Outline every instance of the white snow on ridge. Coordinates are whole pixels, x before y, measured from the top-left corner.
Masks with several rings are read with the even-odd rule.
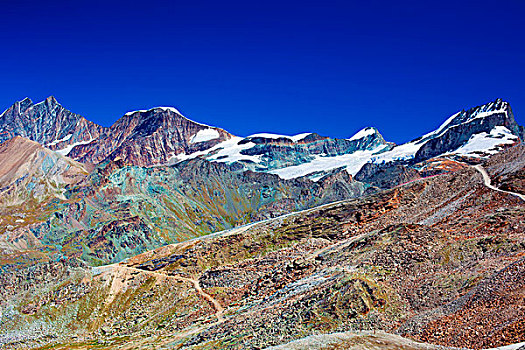
[[[160,109],[164,111],[170,111],[175,113],[181,116],[187,120],[193,123],[210,128],[214,127],[212,126],[194,121],[184,116],[180,111],[173,107],[165,107],[161,106],[159,107],[154,107],[147,110],[137,110],[128,112],[123,116],[128,116],[133,114],[136,113],[143,113],[151,111],[155,109]]]
[[[418,141],[410,142],[394,147],[392,150],[381,154],[371,160],[376,163],[385,162],[389,162],[397,160],[406,160],[413,159],[418,150],[425,144],[428,138],[441,136],[447,129],[455,118],[459,116],[462,112],[457,112],[449,117],[445,122],[441,124],[439,128],[420,137]],[[511,134],[509,130],[504,127],[497,126],[491,131],[490,136],[486,133],[479,134],[466,145],[455,151],[447,154],[470,154],[471,152],[487,150],[494,147],[499,144],[505,143],[508,144],[514,142],[517,137]],[[502,113],[506,113],[506,109],[500,109],[491,111],[482,111],[477,113],[467,120],[457,125],[461,125],[469,123],[476,119],[483,119],[493,114]],[[498,133],[502,133],[505,140],[503,143],[501,139],[494,139]],[[498,152],[493,150],[492,154]],[[503,128],[504,130],[495,128]],[[510,140],[514,137],[514,141]]]
[[[247,138],[258,138],[256,137],[271,139],[275,139],[284,138],[292,140],[293,142],[297,142],[303,139],[313,133],[303,133],[292,136],[283,135],[270,133],[259,133],[248,136]]]
[[[47,144],[46,146],[52,146],[57,144],[61,142],[69,140],[73,135],[74,134],[68,134],[68,135],[61,139],[53,141],[53,142]]]
[[[151,111],[155,109],[160,109],[166,111],[171,111],[178,114],[182,116],[182,115],[176,108],[172,107],[164,107],[160,106],[158,107],[154,107],[147,110],[138,110],[132,111],[125,113],[125,116],[131,115],[135,113],[143,113]]]
[[[241,154],[241,151],[247,149],[251,148],[256,145],[250,141],[241,145],[237,144],[245,138],[235,136],[230,139],[222,142],[209,149],[188,154],[179,154],[173,157],[167,162],[170,164],[176,163],[184,160],[191,159],[202,156],[212,155],[205,158],[210,161],[227,163],[231,163],[239,161],[252,161],[258,164],[261,160],[261,155],[254,156]]]
[[[495,126],[489,133],[483,132],[472,135],[466,144],[453,151],[446,154],[450,154],[480,157],[480,153],[490,154],[494,154],[498,152],[497,147],[499,145],[512,144],[517,141],[518,137],[512,134],[510,130],[503,126]]]
[[[388,162],[399,160],[408,160],[414,158],[417,151],[421,148],[424,143],[418,144],[415,142],[411,142],[396,146],[391,150],[377,155],[371,158],[371,161],[375,163]]]
[[[375,149],[368,151],[357,151],[353,153],[337,156],[330,157],[324,156],[316,156],[314,160],[310,162],[294,166],[287,167],[270,171],[269,173],[277,174],[284,179],[290,179],[307,175],[315,172],[332,170],[344,166],[349,173],[354,176],[361,168],[365,164],[369,162],[377,163],[388,162],[399,160],[409,160],[414,158],[416,153],[425,143],[410,142],[394,147],[392,150],[377,154],[382,149],[388,146],[380,146]],[[492,129],[490,133],[483,132],[472,136],[466,144],[454,151],[446,154],[480,156],[475,152],[480,152],[494,154],[498,152],[496,148],[498,145],[511,144],[517,141],[518,137],[512,134],[511,131],[503,126],[497,126]],[[451,117],[449,121],[445,122],[441,128],[436,131],[443,129],[453,118]]]
[[[475,152],[482,152],[494,154],[498,151],[494,149],[497,145],[514,143],[518,137],[512,134],[508,129],[503,126],[495,126],[490,133],[483,132],[472,136],[466,144],[454,151],[446,154],[468,155],[473,156]],[[420,140],[415,142],[410,142],[396,146],[391,150],[372,157],[371,161],[375,163],[388,162],[399,160],[409,160],[414,158],[417,152],[426,142]],[[453,115],[436,131],[423,136],[423,139],[428,136],[435,134],[439,135],[456,115]]]
[[[457,112],[449,117],[446,121],[441,124],[439,128],[426,134],[421,137],[421,139],[424,139],[430,136],[435,135],[440,135],[441,132],[445,130],[448,125],[458,116],[459,116],[461,112]]]
[[[261,160],[261,155],[247,155],[241,154],[241,150],[249,149],[255,146],[255,144],[251,142],[248,142],[241,145],[237,144],[245,138],[239,137],[233,137],[230,139],[225,141],[218,144],[209,150],[212,152],[218,149],[218,152],[212,156],[207,158],[208,160],[213,161],[219,162],[230,163],[240,161],[252,161],[258,164]]]
[[[1,119],[4,115],[9,109],[10,108],[12,107],[9,107],[3,111],[0,115],[0,117]]]
[[[485,118],[493,114],[504,113],[506,114],[506,110],[502,109],[499,110],[479,112],[472,117],[468,119],[465,123],[471,122],[472,120],[476,119],[480,119]]]
[[[292,141],[297,142],[301,140],[302,140],[308,136],[312,134],[313,133],[302,133],[300,134],[296,134],[298,135],[291,136]]]
[[[354,135],[350,138],[348,139],[349,141],[358,140],[372,135],[376,133],[375,132],[374,128],[370,127],[367,127],[359,131]]]
[[[302,164],[269,171],[269,173],[275,174],[284,179],[290,179],[304,176],[315,172],[324,171],[329,171],[341,167],[345,167],[349,174],[353,176],[360,170],[362,166],[370,161],[374,154],[380,151],[386,146],[379,146],[373,150],[361,151],[357,151],[353,153],[330,157],[317,155],[313,161]]]
[[[471,122],[476,119],[482,119],[490,116],[494,114],[502,113],[506,113],[506,109],[499,109],[501,110],[485,111],[479,112],[465,121],[459,124],[453,125],[456,126],[463,125]],[[426,134],[420,138],[424,139],[431,136],[441,136],[446,129],[452,121],[452,120],[458,116],[462,112],[458,112],[450,117],[436,130]]]
[[[64,156],[67,156],[75,146],[80,145],[88,144],[95,140],[92,137],[90,140],[77,142],[70,145],[60,150],[58,150],[54,151]]]
[[[194,134],[190,140],[190,143],[196,143],[208,141],[216,139],[220,137],[220,136],[219,132],[215,129],[209,128],[205,129],[199,130],[195,135]]]

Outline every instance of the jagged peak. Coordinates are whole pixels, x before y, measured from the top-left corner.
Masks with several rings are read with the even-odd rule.
[[[33,105],[32,101],[29,97],[25,97],[25,98],[19,101],[17,101],[12,105],[5,110],[0,114],[0,118],[2,117],[9,111],[17,108],[19,113],[25,111],[28,107]]]
[[[56,98],[52,95],[48,97],[45,100],[46,103],[55,104],[59,104],[59,103]]]
[[[21,104],[24,103],[33,104],[33,102],[29,97],[25,97],[25,98],[19,101],[16,101]]]
[[[449,129],[449,128],[468,123],[476,119],[481,119],[489,117],[494,114],[499,113],[509,114],[510,104],[506,101],[500,98],[498,98],[490,102],[477,106],[471,108],[467,110],[462,110],[452,115],[435,130],[418,138],[413,141],[419,140],[423,141],[428,139],[430,137],[435,137],[441,135]]]
[[[47,106],[61,106],[61,105],[54,96],[50,96],[46,98],[46,99],[35,104],[34,106],[42,105],[43,104]]]
[[[21,100],[17,101],[3,112],[0,115],[1,118],[5,113],[11,110],[17,111],[15,113],[21,114],[34,107],[43,104],[50,106],[61,106],[54,96],[50,96],[46,98],[46,99],[35,104],[29,97],[26,97]]]
[[[498,98],[490,102],[477,106],[471,108],[467,110],[463,110],[458,113],[462,114],[465,114],[470,115],[483,112],[492,112],[505,111],[510,108],[510,104],[506,101],[501,98]]]

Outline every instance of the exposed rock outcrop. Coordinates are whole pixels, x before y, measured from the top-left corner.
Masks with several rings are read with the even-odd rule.
[[[16,102],[9,108],[0,115],[0,142],[8,140],[16,136],[20,136],[35,141],[48,148],[59,152],[64,155],[68,155],[70,151],[75,145],[86,144],[98,138],[105,128],[87,120],[83,117],[68,110],[61,106],[52,95],[45,100],[35,105],[28,97],[21,101]]]

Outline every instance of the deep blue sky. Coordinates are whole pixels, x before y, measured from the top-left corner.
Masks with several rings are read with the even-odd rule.
[[[525,123],[525,0],[497,1],[272,1],[145,1],[139,6],[130,1],[3,1],[0,23],[0,110],[27,96],[36,102],[52,94],[67,108],[107,127],[127,111],[162,105],[173,105],[191,119],[218,126],[240,136],[258,132],[295,133],[314,131],[327,136],[348,137],[364,126],[376,126],[389,141],[404,142],[435,128],[452,113],[502,97],[511,102],[518,122]]]

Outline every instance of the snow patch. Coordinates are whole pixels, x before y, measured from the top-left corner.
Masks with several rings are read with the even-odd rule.
[[[182,116],[182,114],[176,108],[172,107],[165,107],[159,106],[161,107],[154,107],[147,110],[138,110],[132,111],[125,113],[125,116],[128,116],[137,113],[145,113],[156,109],[160,109],[164,111],[171,111],[178,114]]]
[[[255,146],[254,142],[249,142],[239,145],[239,142],[244,139],[241,137],[234,137],[226,141],[222,142],[210,149],[212,151],[219,150],[214,155],[208,158],[208,160],[218,162],[231,163],[239,161],[251,161],[257,163],[261,162],[261,155],[247,155],[241,154],[241,150],[249,149]]]
[[[416,142],[411,142],[396,146],[389,151],[380,154],[371,158],[371,162],[375,163],[390,162],[400,160],[408,160],[414,158],[417,151],[421,148],[424,143],[419,144]]]
[[[251,142],[244,143],[240,145],[239,144],[244,138],[235,136],[230,139],[222,142],[206,150],[194,152],[190,154],[178,154],[169,159],[167,164],[173,164],[178,162],[203,156],[208,156],[206,159],[210,161],[229,163],[240,161],[251,161],[257,163],[261,161],[261,155],[254,156],[241,154],[241,151],[255,146],[255,144]]]
[[[278,139],[283,138],[292,140],[293,142],[297,142],[307,137],[307,136],[313,134],[311,133],[303,133],[292,136],[283,135],[270,133],[258,133],[248,136],[247,139],[254,138],[255,138]]]
[[[479,157],[480,157],[480,153],[493,154],[498,153],[497,145],[512,144],[517,141],[518,137],[512,134],[510,130],[503,126],[496,126],[488,133],[484,132],[472,135],[467,143],[452,152],[446,153],[449,154]]]
[[[376,133],[375,129],[371,127],[367,127],[357,132],[355,135],[348,139],[350,141],[359,140],[364,138],[375,134]]]
[[[389,146],[382,145],[370,150],[357,151],[353,153],[335,156],[324,156],[318,155],[310,162],[269,171],[269,173],[275,174],[284,179],[290,179],[304,176],[313,173],[323,171],[328,171],[345,166],[346,171],[353,176],[362,168],[362,166],[370,161],[375,153],[376,153]]]
[[[77,142],[70,145],[60,150],[58,150],[54,151],[64,156],[67,156],[75,146],[80,145],[88,144],[95,140],[92,137],[90,140]]]
[[[319,174],[312,173],[312,175],[308,176],[309,179],[314,182],[317,182],[326,176],[327,176],[327,174],[323,172],[317,173]]]
[[[302,133],[289,137],[293,140],[291,141],[297,142],[301,140],[302,140],[308,136],[312,134],[313,133]]]
[[[216,139],[220,137],[220,136],[219,132],[215,129],[208,128],[208,129],[199,130],[195,135],[194,134],[190,140],[190,143],[196,143],[208,141]]]
[[[56,140],[52,142],[47,144],[46,146],[52,146],[57,144],[61,142],[69,140],[73,135],[74,134],[68,134],[68,135],[62,138],[63,139]]]
[[[494,114],[499,114],[503,113],[506,114],[506,110],[504,109],[499,109],[501,110],[487,111],[479,112],[467,120],[465,123],[471,122],[472,120],[485,118]]]

